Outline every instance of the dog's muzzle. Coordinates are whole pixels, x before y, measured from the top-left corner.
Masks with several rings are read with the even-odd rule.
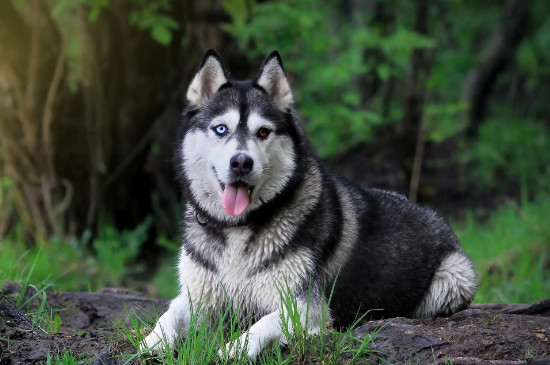
[[[234,182],[225,184],[221,184],[223,192],[223,204],[226,211],[230,216],[238,216],[242,214],[250,204],[250,197],[253,187],[246,182],[248,175],[252,170],[254,165],[254,160],[249,155],[242,153],[238,153],[231,157],[230,162],[230,170],[231,174],[234,179]]]

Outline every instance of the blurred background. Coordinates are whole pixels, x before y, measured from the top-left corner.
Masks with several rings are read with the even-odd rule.
[[[95,290],[105,286],[124,286],[156,296],[171,297],[177,292],[175,267],[182,203],[172,164],[173,148],[187,86],[206,49],[217,49],[234,78],[253,77],[266,54],[276,48],[281,53],[299,109],[315,149],[332,169],[363,186],[397,190],[416,202],[434,207],[447,217],[475,263],[481,283],[476,302],[527,302],[550,296],[550,31],[550,3],[546,0],[490,0],[476,3],[456,0],[202,0],[0,0],[0,280],[16,280],[61,290]]]

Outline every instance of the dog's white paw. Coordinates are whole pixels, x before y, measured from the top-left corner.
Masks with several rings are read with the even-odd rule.
[[[238,338],[234,340],[227,343],[224,348],[219,350],[218,353],[221,358],[228,359],[237,359],[244,355],[245,355],[252,359],[256,359],[263,349],[258,338],[252,334],[247,332],[242,335]]]
[[[280,320],[280,314],[278,310],[262,317],[258,322],[251,326],[249,330],[240,336],[239,338],[228,343],[220,353],[222,357],[233,359],[237,358],[244,353],[251,359],[256,359],[263,350],[270,345],[284,341],[284,335],[281,329]]]
[[[156,353],[163,354],[167,348],[171,348],[175,342],[175,335],[173,334],[164,333],[163,331],[157,331],[156,327],[145,339],[141,341],[140,346],[140,351],[143,353]]]
[[[143,352],[147,352],[151,351],[155,352],[159,352],[165,346],[162,346],[162,338],[161,338],[155,333],[153,332],[150,334],[144,339],[140,342],[140,351]]]

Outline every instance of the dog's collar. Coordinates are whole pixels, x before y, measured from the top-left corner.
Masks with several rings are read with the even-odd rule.
[[[195,216],[196,220],[199,225],[204,226],[211,225],[220,228],[227,228],[240,227],[248,225],[248,223],[244,222],[237,223],[233,224],[226,224],[219,222],[213,222],[208,219],[209,218],[205,216],[196,211],[195,212]]]
[[[208,221],[208,220],[197,212],[196,211],[195,216],[196,220],[199,225],[203,226],[207,225]]]

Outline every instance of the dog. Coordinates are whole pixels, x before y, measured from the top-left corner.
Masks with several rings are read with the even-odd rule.
[[[274,51],[266,58],[255,79],[242,81],[230,79],[218,54],[211,49],[205,55],[187,91],[188,107],[184,110],[176,150],[176,162],[186,203],[183,224],[182,245],[178,264],[180,292],[143,342],[143,349],[163,350],[166,341],[170,347],[189,331],[193,308],[202,307],[213,309],[230,306],[257,319],[240,338],[225,346],[230,357],[236,356],[237,341],[242,344],[247,355],[254,359],[269,344],[287,342],[282,319],[290,314],[281,301],[281,287],[287,288],[296,304],[302,326],[309,333],[318,334],[323,324],[323,310],[328,306],[328,315],[336,326],[347,326],[368,310],[370,317],[425,317],[451,314],[468,306],[475,294],[477,286],[473,265],[447,223],[435,211],[411,203],[401,194],[375,189],[362,189],[327,170],[315,155],[295,109],[293,96],[279,52]]]

